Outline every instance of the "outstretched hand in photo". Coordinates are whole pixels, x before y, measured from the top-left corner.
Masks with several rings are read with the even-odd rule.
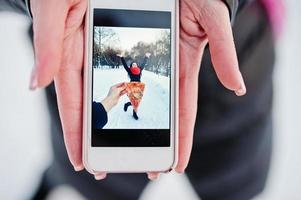
[[[33,16],[34,48],[35,52],[35,66],[33,70],[30,84],[30,88],[33,89],[44,87],[48,85],[54,80],[56,88],[59,112],[63,130],[65,143],[69,158],[76,171],[84,170],[82,159],[82,119],[83,95],[82,91],[83,85],[82,68],[83,70],[84,28],[84,18],[87,7],[87,0],[77,0],[73,1],[65,0],[55,1],[51,0],[45,1],[35,0],[31,0],[31,9]],[[176,171],[180,173],[184,173],[189,161],[193,140],[193,133],[197,109],[198,85],[198,75],[205,46],[209,43],[212,60],[217,76],[223,85],[230,90],[235,92],[239,96],[245,95],[246,91],[245,85],[239,69],[232,32],[228,8],[223,1],[201,0],[180,0],[180,63],[179,126],[179,158]],[[140,82],[141,76],[142,65],[140,65],[140,75],[132,73],[128,66],[124,66],[128,73],[132,76],[131,81],[135,81]],[[159,174],[155,172],[148,173],[150,179],[155,179]],[[99,173],[94,176],[100,180],[105,177],[106,173]]]
[[[127,93],[126,87],[128,86],[124,83],[120,83],[111,87],[108,94],[106,98],[104,98],[101,102],[97,102],[93,101],[92,106],[92,110],[93,126],[91,127],[98,129],[102,129],[106,124],[108,120],[108,118],[107,113],[115,106],[116,106],[121,96],[122,96]]]

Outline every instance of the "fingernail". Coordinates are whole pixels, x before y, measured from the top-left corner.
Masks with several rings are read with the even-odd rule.
[[[82,165],[78,165],[80,166],[74,166],[74,170],[78,172],[83,170],[84,168],[84,166]]]
[[[35,69],[33,69],[31,75],[30,84],[29,89],[31,90],[35,90],[38,86],[38,77]]]
[[[97,180],[102,180],[106,178],[107,174],[105,173],[101,174],[98,174],[94,175],[94,178]]]
[[[175,171],[180,174],[184,174],[185,170],[181,169],[176,169]]]
[[[244,83],[242,83],[240,88],[239,89],[235,91],[235,94],[238,96],[242,96],[246,94],[246,87]]]
[[[158,179],[160,176],[161,175],[148,175],[148,178],[153,181]]]

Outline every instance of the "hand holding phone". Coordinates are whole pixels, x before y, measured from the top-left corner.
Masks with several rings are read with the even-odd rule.
[[[60,115],[61,123],[63,129],[64,139],[69,158],[75,170],[78,171],[85,169],[82,162],[82,113],[83,81],[82,74],[84,54],[84,18],[86,11],[88,2],[86,0],[80,1],[72,1],[62,0],[58,1],[52,0],[43,1],[35,0],[30,0],[30,7],[33,19],[33,34],[35,58],[35,64],[32,73],[30,83],[30,89],[34,89],[46,87],[54,80],[56,89],[58,107]]]
[[[192,147],[194,126],[197,112],[198,82],[200,65],[206,45],[209,43],[211,58],[216,74],[223,85],[228,89],[235,92],[239,96],[246,94],[246,89],[243,78],[240,72],[232,32],[228,9],[223,1],[191,0],[181,0],[180,15],[181,28],[180,33],[180,96],[179,111],[179,160],[175,170],[180,173],[184,172],[188,164]]]

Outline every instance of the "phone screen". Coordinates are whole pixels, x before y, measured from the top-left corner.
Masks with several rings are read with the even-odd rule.
[[[94,9],[93,24],[93,43],[92,66],[93,70],[92,97],[92,147],[166,147],[170,146],[171,113],[171,75],[173,68],[171,60],[171,43],[172,39],[171,28],[171,12],[159,11],[128,10],[112,9]]]

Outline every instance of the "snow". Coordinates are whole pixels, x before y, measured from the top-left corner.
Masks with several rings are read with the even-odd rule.
[[[134,113],[131,105],[125,113],[123,109],[125,103],[129,102],[127,95],[121,97],[118,104],[108,113],[108,122],[104,128],[105,129],[169,129],[169,108],[170,110],[169,101],[170,97],[169,93],[170,84],[169,77],[161,76],[149,71],[143,70],[141,80],[145,85],[144,95],[140,104],[138,111],[139,120],[135,120],[132,115]],[[93,91],[93,101],[100,102],[105,98],[108,93],[111,86],[121,82],[129,82],[128,75],[124,69],[120,67],[120,69],[94,69]]]

